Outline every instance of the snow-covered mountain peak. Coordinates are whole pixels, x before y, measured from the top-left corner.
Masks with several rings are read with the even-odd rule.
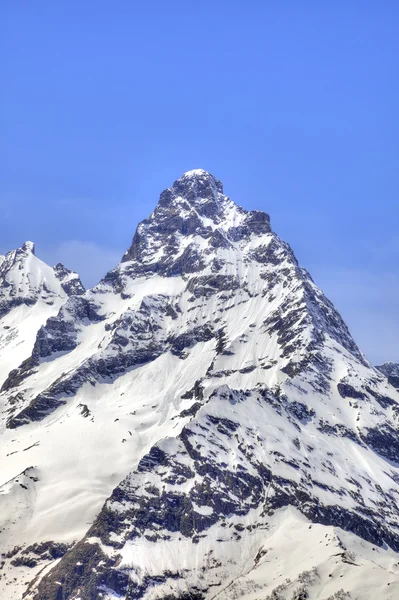
[[[31,241],[27,241],[22,245],[21,249],[27,253],[30,253],[35,254],[35,243]]]
[[[158,219],[163,218],[165,213],[179,214],[181,217],[201,219],[204,226],[212,229],[218,226],[223,226],[223,220],[227,221],[228,226],[235,213],[236,220],[238,215],[243,216],[246,212],[229,199],[223,192],[223,184],[210,173],[200,169],[196,169],[185,173],[173,183],[172,187],[163,191],[160,196],[159,202],[152,216]]]
[[[204,264],[199,258],[199,254],[204,248],[233,247],[248,239],[253,235],[257,236],[271,233],[269,215],[263,212],[244,210],[223,193],[223,186],[214,176],[204,170],[194,170],[184,174],[169,188],[162,192],[158,203],[152,214],[138,225],[132,244],[122,258],[122,262],[137,261],[140,265],[139,270],[148,269],[174,275],[183,269],[192,269],[194,265]]]
[[[223,194],[223,185],[214,175],[202,169],[197,169],[186,172],[174,182],[172,188],[183,197],[189,200],[198,200],[213,197],[216,201],[218,198],[218,194]]]
[[[54,269],[35,256],[35,244],[28,240],[21,247],[7,253],[0,263],[0,314],[5,314],[6,310],[20,304],[32,305],[40,300],[52,303],[55,298],[66,299],[69,293],[64,287],[64,283],[71,280],[79,280],[81,289],[80,294],[84,290],[77,274],[70,271],[61,265],[57,265]]]
[[[49,317],[56,315],[60,308],[70,296],[83,293],[84,289],[77,274],[58,264],[54,269],[35,256],[35,246],[33,242],[27,241],[21,247],[7,253],[4,257],[0,257],[0,350],[1,354],[0,367],[0,386],[11,370],[17,367],[31,353],[37,332]]]
[[[22,301],[29,303],[34,303],[41,294],[58,294],[60,291],[60,286],[51,267],[47,265],[35,256],[35,243],[27,241],[21,247],[11,251],[6,254],[0,265],[0,298],[3,302],[7,301],[15,303],[15,302]],[[3,305],[3,313],[5,309]]]

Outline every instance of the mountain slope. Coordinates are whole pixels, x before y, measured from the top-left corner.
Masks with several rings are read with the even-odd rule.
[[[309,590],[298,598],[325,598],[339,591],[342,578],[348,590],[367,598],[389,598],[396,575],[399,548],[398,495],[399,491],[398,392],[362,355],[337,311],[298,264],[291,249],[272,232],[267,214],[239,208],[224,194],[221,183],[202,169],[188,172],[165,191],[152,215],[140,224],[120,264],[90,291],[70,298],[38,333],[32,353],[3,383],[1,401],[4,408],[2,442],[5,486],[0,496],[3,518],[0,541],[6,553],[3,582],[10,582],[19,568],[25,582],[45,567],[25,596],[34,599],[151,598],[264,598],[266,593],[274,600],[290,598],[302,586]],[[267,556],[277,546],[283,549],[286,523],[289,519],[302,544],[303,561],[285,567],[282,555],[275,554],[279,575],[271,575]],[[33,554],[38,544],[62,545],[64,557],[49,571],[53,556]],[[354,573],[360,560],[364,573],[377,569],[375,586],[364,587],[364,578]],[[20,597],[22,583],[3,587],[9,598]],[[323,530],[331,543],[321,556],[318,551]],[[331,583],[328,568],[339,574]]]

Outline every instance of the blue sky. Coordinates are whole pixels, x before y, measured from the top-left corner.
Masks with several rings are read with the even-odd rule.
[[[51,264],[60,260],[81,272],[86,284],[91,284],[116,263],[129,244],[138,221],[150,214],[161,192],[186,170],[206,168],[224,182],[225,191],[241,206],[269,211],[275,231],[292,245],[300,261],[339,308],[364,352],[374,361],[399,360],[398,262],[399,254],[399,37],[397,33],[399,6],[398,2],[234,1],[98,1],[2,1],[0,9],[1,142],[0,151],[0,253],[20,245],[26,238],[36,241],[38,255]]]

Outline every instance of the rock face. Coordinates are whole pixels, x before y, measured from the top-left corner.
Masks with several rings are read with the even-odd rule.
[[[376,367],[380,371],[386,376],[390,384],[397,389],[399,389],[399,364],[392,362],[388,362]]]
[[[20,568],[29,586],[10,584],[7,599],[24,595],[34,600],[153,599],[308,598],[389,598],[399,590],[397,582],[386,588],[399,560],[399,451],[398,440],[399,391],[361,353],[336,309],[299,265],[290,247],[272,231],[268,214],[241,209],[224,194],[222,184],[209,173],[199,170],[187,172],[162,194],[154,212],[138,226],[131,245],[116,268],[87,293],[61,265],[54,268],[59,285],[74,293],[38,331],[31,355],[6,377],[2,388],[4,460],[10,478],[2,498],[10,498],[0,539],[6,554],[18,550],[5,560],[3,581],[10,582]],[[62,556],[52,569],[39,570],[52,559],[46,550],[43,562],[27,550],[50,542],[62,548]],[[21,492],[14,477],[35,465],[37,481],[24,481],[22,505],[11,502]],[[280,563],[293,548],[285,544],[287,523],[301,550],[293,565]],[[365,573],[379,565],[373,587],[355,573]]]
[[[59,280],[64,291],[68,296],[79,295],[83,294],[86,291],[82,283],[78,274],[65,267],[62,263],[58,263],[54,268],[55,275]]]

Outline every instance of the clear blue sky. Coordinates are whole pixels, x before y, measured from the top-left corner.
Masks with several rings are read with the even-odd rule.
[[[2,1],[0,9],[1,142],[0,157],[0,253],[20,245],[26,238],[36,241],[38,255],[51,263],[61,260],[81,272],[86,283],[91,284],[117,262],[129,243],[138,221],[147,216],[156,204],[160,192],[185,171],[194,168],[206,168],[224,182],[225,190],[241,206],[268,211],[275,231],[292,245],[299,259],[342,312],[363,350],[374,361],[399,360],[399,260],[399,35],[399,3],[395,1],[227,1],[74,1]]]

